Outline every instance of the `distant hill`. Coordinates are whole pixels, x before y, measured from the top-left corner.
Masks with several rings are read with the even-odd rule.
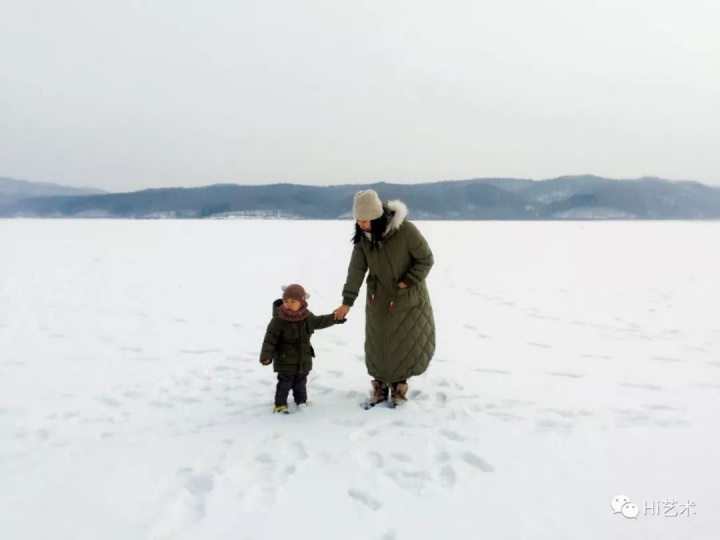
[[[375,188],[384,200],[401,199],[407,204],[413,219],[458,220],[658,219],[720,219],[720,189],[693,182],[645,178],[630,180],[617,180],[582,174],[540,181],[522,179],[484,178],[417,184],[390,184],[340,185],[324,187],[289,184],[257,186],[222,184],[196,188],[152,189],[120,194],[76,194],[56,193],[52,196],[26,197],[0,204],[0,217],[149,218],[244,218],[337,219],[350,217],[353,195],[360,189]]]
[[[77,196],[93,194],[102,194],[106,192],[97,189],[81,188],[74,188],[52,183],[40,183],[14,179],[10,178],[0,177],[0,205],[7,205],[18,201],[25,198],[52,196]]]

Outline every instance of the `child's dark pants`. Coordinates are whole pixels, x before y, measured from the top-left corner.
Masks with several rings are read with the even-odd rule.
[[[286,405],[289,392],[292,388],[295,403],[299,404],[307,401],[307,391],[306,387],[307,379],[307,375],[297,374],[285,374],[279,373],[277,376],[278,381],[276,389],[275,402],[275,406]]]

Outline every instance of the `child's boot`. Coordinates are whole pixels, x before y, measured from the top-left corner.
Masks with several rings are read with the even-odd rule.
[[[402,382],[392,383],[392,402],[396,405],[401,405],[408,402],[407,393],[410,386],[406,383]]]
[[[279,405],[274,407],[273,412],[274,413],[289,414],[289,410],[287,406],[288,405]]]

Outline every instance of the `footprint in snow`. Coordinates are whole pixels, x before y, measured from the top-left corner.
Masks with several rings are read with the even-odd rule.
[[[431,475],[425,470],[418,469],[416,470],[409,470],[386,470],[385,473],[388,477],[395,481],[401,488],[418,493],[422,492],[426,486],[430,485],[432,481]]]
[[[540,348],[547,349],[552,349],[553,347],[552,345],[544,343],[534,342],[526,342],[527,345]]]
[[[461,442],[467,440],[466,437],[455,431],[445,429],[441,429],[439,432],[442,436],[453,441],[457,442]]]
[[[367,457],[370,464],[373,468],[379,469],[383,467],[384,462],[384,458],[380,453],[376,452],[371,452]]]
[[[572,373],[568,372],[546,372],[547,375],[557,377],[561,377],[574,379],[578,379],[585,378],[583,374]]]
[[[651,356],[650,360],[662,362],[674,362],[676,363],[683,362],[683,359],[675,357],[663,356]]]
[[[207,459],[196,467],[184,467],[176,471],[175,478],[166,494],[158,516],[151,527],[150,536],[151,540],[161,540],[174,538],[205,517],[206,510],[205,505],[206,498],[215,488],[215,476],[207,470],[215,468],[224,456],[224,451]]]
[[[495,471],[494,467],[489,463],[479,456],[473,453],[469,452],[465,452],[462,456],[463,461],[467,464],[482,472],[490,473]]]
[[[456,484],[457,480],[457,475],[454,469],[449,465],[444,465],[439,472],[439,476],[441,485],[445,488],[452,488]]]
[[[620,383],[620,385],[625,387],[641,389],[653,391],[659,391],[664,390],[662,386],[652,384],[644,383]]]
[[[353,489],[352,488],[348,490],[349,496],[354,499],[371,509],[371,510],[376,511],[382,508],[382,504],[377,500],[364,491]]]
[[[355,442],[369,438],[374,436],[378,434],[380,430],[374,429],[361,429],[350,433],[347,437],[350,442]]]
[[[513,373],[510,371],[500,369],[492,368],[475,368],[473,371],[484,373],[492,374],[505,375],[509,375]]]
[[[292,451],[296,460],[297,459],[304,461],[308,458],[308,453],[303,442],[301,441],[296,441],[291,444]]]

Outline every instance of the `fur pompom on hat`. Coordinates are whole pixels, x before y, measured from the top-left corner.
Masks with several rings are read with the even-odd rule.
[[[292,285],[282,286],[283,293],[282,298],[283,300],[290,299],[296,300],[300,302],[304,305],[307,305],[307,300],[309,296],[301,285],[297,284],[290,284]]]
[[[383,216],[384,210],[381,201],[377,193],[374,190],[371,189],[357,192],[354,197],[353,208],[353,216],[355,221],[371,221]]]

